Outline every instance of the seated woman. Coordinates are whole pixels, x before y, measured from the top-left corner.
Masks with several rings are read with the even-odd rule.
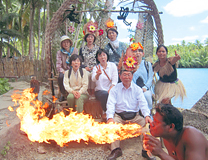
[[[93,80],[96,84],[95,91],[95,98],[101,102],[101,106],[104,112],[105,110],[106,112],[106,104],[108,96],[109,93],[111,88],[117,84],[118,80],[118,75],[117,66],[112,62],[108,62],[109,58],[109,54],[103,49],[99,49],[96,54],[96,61],[98,65],[94,67],[93,66],[92,78],[92,82]]]
[[[78,50],[76,48],[72,47],[73,44],[71,39],[67,36],[65,35],[61,37],[61,48],[57,53],[56,59],[57,59],[56,63],[56,67],[59,74],[58,80],[58,84],[61,94],[61,96],[59,98],[60,103],[61,101],[65,100],[66,96],[66,92],[63,85],[63,80],[65,71],[69,69],[71,67],[68,65],[69,59],[69,57],[74,54],[78,54]]]
[[[87,71],[83,68],[80,67],[82,60],[80,56],[76,54],[75,54],[70,57],[69,65],[70,63],[71,68],[65,72],[64,77],[64,84],[65,90],[69,93],[67,97],[67,100],[69,108],[73,108],[75,107],[77,112],[80,113],[83,111],[83,105],[86,100],[88,100],[88,95],[87,91],[88,85],[88,75]]]

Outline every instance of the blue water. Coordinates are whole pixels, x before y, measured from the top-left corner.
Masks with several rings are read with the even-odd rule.
[[[183,101],[182,103],[179,97],[177,100],[172,99],[172,102],[175,107],[179,107],[181,108],[188,109],[192,108],[195,103],[205,94],[208,89],[208,68],[193,68],[183,69],[179,68],[177,69],[178,77],[181,80],[185,87],[187,96]]]

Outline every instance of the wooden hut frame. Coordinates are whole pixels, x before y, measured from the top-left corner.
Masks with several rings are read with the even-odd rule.
[[[62,22],[63,18],[63,13],[64,15],[65,10],[69,9],[69,7],[70,5],[80,3],[76,0],[66,0],[57,11],[58,12],[55,12],[50,22],[51,23],[48,23],[46,27],[45,40],[45,46],[46,62],[48,77],[48,78],[52,76],[52,61],[51,44],[54,33],[59,26]],[[149,13],[153,17],[155,25],[155,30],[156,34],[155,35],[156,43],[158,44],[162,44],[164,43],[163,38],[163,34],[161,22],[160,18],[159,13],[155,4],[153,0],[136,0],[146,5],[141,7],[143,7],[143,11],[140,12]],[[52,81],[50,81],[50,84],[52,90]],[[131,11],[135,13],[137,12],[133,11]],[[106,12],[110,12],[108,11],[106,10]],[[81,12],[83,11],[78,11]],[[114,10],[113,12],[115,12]]]

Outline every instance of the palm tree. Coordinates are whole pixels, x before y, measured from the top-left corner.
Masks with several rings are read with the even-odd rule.
[[[0,58],[2,58],[3,52],[6,56],[5,50],[6,48],[10,48],[13,51],[20,54],[20,52],[10,43],[9,42],[13,40],[14,37],[18,37],[21,38],[21,34],[16,30],[11,28],[12,29],[8,29],[8,25],[12,22],[13,18],[19,16],[15,13],[6,13],[5,11],[4,4],[3,6],[2,1],[0,1],[0,32]]]
[[[204,42],[205,45],[208,46],[208,38],[206,38]]]
[[[198,40],[195,41],[195,44],[199,50],[200,49],[203,47],[201,42]]]
[[[185,41],[185,39],[184,41],[183,39],[181,44],[184,48],[186,43]]]

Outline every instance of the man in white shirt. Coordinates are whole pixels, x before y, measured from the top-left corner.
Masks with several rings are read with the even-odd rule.
[[[132,71],[122,70],[120,72],[120,78],[122,82],[113,87],[110,92],[109,95],[107,103],[107,123],[114,122],[121,123],[123,124],[131,122],[132,123],[136,123],[142,126],[143,127],[147,123],[151,123],[152,121],[150,117],[150,111],[148,107],[148,105],[143,93],[142,89],[134,83],[132,81],[133,75]],[[111,160],[115,159],[123,154],[122,153],[120,146],[120,141],[118,140],[111,144],[111,154],[107,157],[109,158],[106,159]],[[140,116],[139,112],[140,110],[144,117]]]

